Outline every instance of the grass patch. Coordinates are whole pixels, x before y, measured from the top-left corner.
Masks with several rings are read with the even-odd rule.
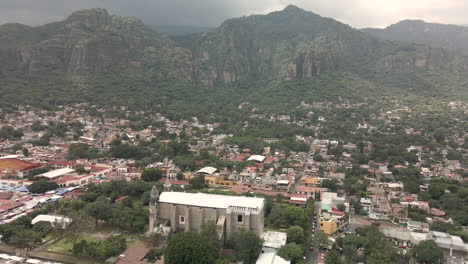
[[[49,251],[62,254],[72,254],[73,245],[72,242],[68,241],[67,238],[62,238],[53,244],[48,248],[48,252]],[[101,241],[101,238],[90,236],[86,236],[86,235],[81,237],[76,241],[86,240],[84,241],[91,242],[96,242]]]
[[[42,239],[43,243],[44,243],[56,237],[54,236],[56,235],[49,234],[44,238]]]

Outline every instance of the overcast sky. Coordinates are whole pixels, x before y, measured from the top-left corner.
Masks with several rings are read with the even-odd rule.
[[[405,19],[422,19],[426,21],[451,24],[468,24],[468,0],[0,0],[0,24],[11,22],[18,22],[31,25],[38,25],[63,19],[73,11],[86,8],[99,7],[106,8],[111,14],[140,17],[146,24],[171,25],[217,26],[225,19],[244,15],[257,14],[263,14],[273,11],[282,9],[290,3],[312,12],[335,19],[358,28],[367,27],[384,27]]]

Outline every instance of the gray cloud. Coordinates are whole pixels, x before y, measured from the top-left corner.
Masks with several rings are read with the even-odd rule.
[[[202,26],[216,26],[226,19],[251,14],[262,14],[281,9],[289,4],[293,4],[310,11],[332,18],[359,28],[364,27],[383,27],[404,19],[421,19],[432,22],[456,24],[468,24],[468,7],[467,0],[452,0],[448,1],[432,0],[299,0],[0,0],[0,24],[11,22],[17,22],[32,25],[38,25],[63,19],[72,12],[80,9],[97,7],[105,8],[111,13],[119,15],[139,17],[149,24],[187,25]]]

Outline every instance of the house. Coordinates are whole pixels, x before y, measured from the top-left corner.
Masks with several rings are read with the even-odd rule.
[[[250,156],[247,160],[248,161],[254,161],[258,163],[263,163],[261,162],[265,161],[266,157],[261,155],[254,155]]]
[[[287,234],[283,232],[267,231],[266,230],[261,237],[263,241],[263,245],[262,252],[275,252],[278,250],[287,243]]]
[[[372,205],[372,201],[369,199],[365,198],[361,198],[360,200],[361,206],[362,204],[363,210],[365,210],[368,214],[372,213],[373,209],[372,211],[373,206]]]
[[[326,190],[325,188],[314,187],[310,187],[302,185],[300,185],[296,187],[296,193],[299,194],[303,194],[308,195],[310,196],[315,195],[322,192]]]
[[[318,222],[320,226],[320,230],[322,230],[325,234],[330,235],[331,235],[335,233],[340,229],[347,225],[347,223],[345,220],[344,213],[337,213],[323,212]]]
[[[63,229],[64,229],[73,221],[70,218],[61,216],[49,215],[39,214],[41,215],[37,215],[31,222],[32,225],[34,225],[39,222],[43,221],[45,222],[49,222],[52,226],[53,227],[59,227]]]

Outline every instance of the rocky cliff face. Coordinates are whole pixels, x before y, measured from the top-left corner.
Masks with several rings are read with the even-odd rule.
[[[159,66],[163,64],[171,68],[171,76],[189,81],[192,77],[192,70],[190,61],[190,52],[176,47],[171,40],[154,32],[148,28],[138,19],[112,16],[102,9],[81,10],[74,13],[64,21],[49,24],[41,27],[37,27],[36,31],[43,32],[44,38],[28,43],[19,48],[0,49],[0,57],[4,59],[4,65],[0,66],[0,71],[13,70],[21,70],[31,73],[51,70],[60,71],[66,74],[80,74],[95,73],[111,67],[133,68],[141,66],[144,60],[145,50],[152,47],[159,51],[152,54],[158,62]],[[180,58],[182,61],[173,61]],[[148,67],[154,66],[149,63]]]
[[[205,85],[226,84],[244,79],[273,78],[283,78],[289,80],[301,78],[312,78],[321,74],[338,70],[362,73],[381,67],[380,63],[384,63],[387,69],[405,68],[410,70],[415,69],[437,70],[435,69],[464,70],[464,64],[456,64],[454,55],[444,49],[430,48],[421,45],[399,44],[372,37],[333,20],[321,17],[293,6],[288,6],[285,10],[265,15],[255,15],[226,21],[219,28],[200,37],[197,42],[193,44],[192,49],[196,77]]]
[[[432,48],[422,45],[395,43],[374,37],[336,21],[289,5],[284,10],[264,15],[256,15],[228,20],[219,27],[207,33],[172,39],[154,32],[137,19],[133,18],[113,16],[101,9],[92,9],[75,12],[65,20],[38,27],[31,27],[15,24],[0,26],[0,77],[19,74],[48,77],[50,73],[64,78],[87,77],[98,79],[105,73],[108,79],[100,86],[113,87],[112,80],[132,78],[132,82],[151,89],[162,83],[168,87],[180,80],[192,88],[198,86],[221,86],[243,81],[248,84],[256,81],[299,80],[308,81],[322,75],[339,72],[348,72],[372,82],[404,72],[420,71],[442,73],[468,72],[468,60],[442,48]],[[402,88],[406,88],[405,83],[394,82]],[[123,92],[133,84],[120,87]]]

